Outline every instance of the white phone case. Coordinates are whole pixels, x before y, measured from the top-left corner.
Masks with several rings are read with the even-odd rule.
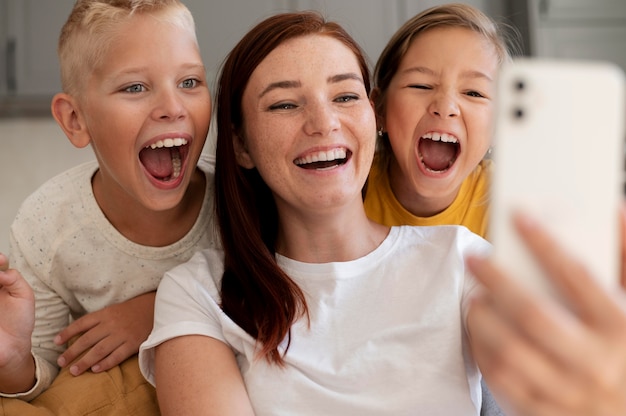
[[[603,62],[550,60],[534,58],[521,58],[503,66],[498,81],[494,146],[495,165],[492,190],[491,238],[494,246],[494,259],[515,277],[545,293],[552,293],[549,282],[512,227],[511,212],[517,209],[530,214],[556,237],[567,250],[583,262],[593,274],[608,286],[616,285],[619,279],[619,233],[618,210],[624,190],[624,143],[626,136],[624,119],[626,115],[624,74],[617,66]]]

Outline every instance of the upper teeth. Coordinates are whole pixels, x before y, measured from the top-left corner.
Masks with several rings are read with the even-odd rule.
[[[180,146],[185,145],[188,143],[186,139],[182,138],[169,138],[162,140],[157,140],[159,141],[153,143],[145,147],[150,147],[151,149],[162,148],[164,147],[169,148],[176,146]]]
[[[338,159],[346,159],[346,149],[342,148],[339,148],[326,151],[322,151],[299,158],[295,160],[296,165],[300,165],[322,161],[332,161]]]
[[[439,141],[451,143],[458,143],[458,139],[455,137],[451,135],[444,133],[430,132],[423,135],[422,138],[429,139],[435,141]]]

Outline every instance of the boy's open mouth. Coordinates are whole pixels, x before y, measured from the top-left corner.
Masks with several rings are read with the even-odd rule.
[[[167,138],[169,139],[160,140],[142,149],[139,155],[140,160],[148,173],[156,179],[160,181],[165,182],[176,180],[180,175],[188,153],[188,140],[181,138]]]
[[[460,145],[457,138],[451,135],[444,133],[429,132],[420,137],[418,144],[418,155],[421,162],[426,169],[431,172],[440,173],[447,171],[453,165],[457,158],[460,150]]]
[[[294,163],[301,168],[308,169],[327,170],[346,163],[351,155],[350,151],[344,148],[338,148],[326,151],[318,151],[320,152],[310,154],[306,156],[295,159]]]

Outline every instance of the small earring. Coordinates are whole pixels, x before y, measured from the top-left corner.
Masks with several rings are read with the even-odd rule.
[[[377,131],[379,137],[382,137],[384,133],[383,128],[384,127],[380,127],[378,131],[378,133]]]

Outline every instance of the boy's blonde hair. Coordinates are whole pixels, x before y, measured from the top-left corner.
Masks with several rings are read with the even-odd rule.
[[[81,94],[87,80],[94,70],[98,68],[107,52],[110,45],[117,35],[119,28],[135,14],[148,13],[161,20],[191,31],[195,35],[195,26],[193,18],[187,7],[178,0],[77,0],[68,18],[61,31],[58,46],[62,88],[65,93],[77,96]]]

